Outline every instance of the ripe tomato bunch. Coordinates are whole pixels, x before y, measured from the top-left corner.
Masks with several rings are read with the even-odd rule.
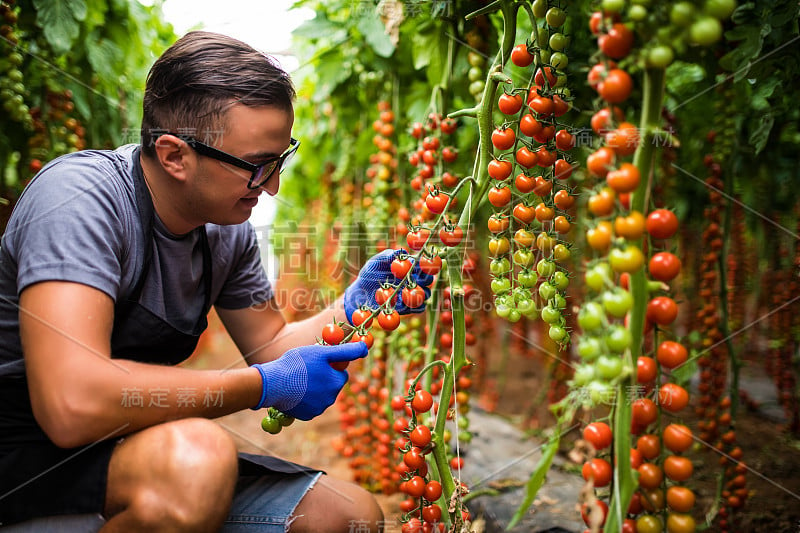
[[[722,531],[734,531],[733,513],[744,505],[749,493],[746,484],[747,467],[742,461],[743,451],[737,444],[731,409],[731,399],[726,393],[726,383],[730,361],[728,352],[722,341],[720,306],[720,275],[717,267],[723,247],[722,216],[724,200],[720,191],[724,190],[721,167],[712,154],[707,154],[703,160],[710,174],[706,181],[710,196],[710,204],[704,212],[706,227],[702,235],[706,252],[700,266],[700,280],[699,293],[705,303],[697,313],[698,330],[703,335],[698,348],[703,355],[697,361],[701,370],[699,387],[700,397],[694,413],[700,418],[698,425],[702,441],[713,443],[716,452],[720,454],[719,463],[723,469],[724,487],[722,491],[723,502],[717,516],[717,527]],[[712,132],[707,138],[713,145],[715,136]]]
[[[391,104],[387,100],[382,100],[377,103],[378,117],[372,124],[374,135],[371,141],[378,151],[370,155],[370,165],[366,172],[367,180],[364,185],[361,201],[365,216],[372,221],[375,228],[391,228],[396,214],[399,208],[399,201],[402,193],[397,176],[397,169],[398,165],[395,124],[395,115],[391,108]],[[404,225],[399,231],[405,230]]]
[[[549,337],[561,346],[569,343],[569,336],[562,312],[566,306],[566,290],[569,284],[569,276],[564,266],[571,256],[569,237],[573,227],[572,208],[576,200],[569,180],[576,165],[570,154],[576,143],[575,135],[559,120],[569,109],[569,97],[564,70],[568,60],[564,51],[569,39],[560,32],[567,15],[559,6],[548,7],[547,2],[534,3],[533,14],[545,19],[544,27],[534,29],[531,42],[517,44],[509,57],[515,68],[527,70],[532,83],[523,87],[505,87],[497,100],[497,107],[504,120],[496,125],[491,137],[495,153],[487,168],[492,184],[488,192],[488,200],[494,210],[487,223],[492,236],[489,242],[491,281],[497,315],[514,323],[522,317],[541,316],[549,326]]]
[[[375,299],[380,307],[373,309],[365,305],[352,313],[352,326],[344,322],[330,322],[323,327],[318,343],[325,345],[336,345],[346,342],[363,342],[371,349],[375,343],[375,337],[370,330],[374,323],[383,331],[388,332],[396,330],[401,322],[400,316],[395,307],[399,297],[408,308],[416,308],[423,305],[427,297],[425,290],[414,282],[411,275],[415,260],[406,254],[400,254],[393,261],[390,267],[393,275],[401,281],[397,285],[385,284],[376,290]],[[432,266],[419,264],[423,272],[433,275],[437,274],[441,264]],[[262,421],[262,427],[267,431],[277,433],[281,429],[272,423]],[[348,367],[348,362],[330,363],[335,369],[342,370]],[[265,419],[274,417],[269,412]]]
[[[332,446],[343,456],[349,459],[348,465],[353,473],[353,480],[368,490],[388,494],[395,494],[401,475],[392,468],[393,463],[397,461],[398,453],[392,444],[390,413],[386,407],[390,394],[386,374],[387,344],[377,341],[364,372],[351,379],[337,403],[340,411],[340,424],[344,435],[333,439]]]
[[[448,504],[442,496],[442,484],[430,475],[427,456],[437,447],[447,446],[450,431],[446,430],[442,440],[435,436],[431,421],[440,408],[432,393],[422,388],[419,377],[406,380],[409,394],[395,396],[390,403],[393,410],[399,414],[395,419],[393,426],[395,431],[400,434],[394,445],[400,452],[402,459],[395,468],[401,479],[398,490],[409,496],[399,504],[403,514],[401,519],[403,532],[444,531],[442,512],[448,512]],[[452,456],[449,461],[451,469],[460,469],[463,465],[463,459],[459,456]],[[449,419],[455,398],[451,396],[447,415]],[[468,519],[468,512],[464,509],[458,509],[462,514],[462,519]],[[440,390],[442,385],[440,378],[436,388],[430,390]],[[467,404],[457,400],[460,409]],[[462,376],[458,380],[468,379]]]
[[[684,455],[692,446],[694,438],[690,429],[683,424],[671,423],[657,433],[648,433],[640,435],[630,453],[630,467],[638,471],[638,489],[633,495],[620,530],[626,532],[663,531],[665,517],[667,531],[695,531],[695,522],[690,513],[694,506],[696,497],[693,491],[684,484],[692,475],[693,467],[691,460]],[[605,522],[609,508],[606,498],[614,476],[610,453],[613,437],[611,428],[604,421],[595,421],[584,427],[583,439],[590,443],[598,455],[587,460],[582,467],[582,476],[596,492],[582,504],[582,516],[588,526],[602,526]]]
[[[410,250],[420,253],[420,265],[428,265],[437,272],[441,267],[441,256],[447,255],[447,251],[458,246],[464,241],[467,228],[460,227],[457,222],[449,218],[448,213],[457,203],[456,195],[461,178],[453,172],[446,169],[458,159],[458,150],[451,144],[444,144],[450,140],[457,129],[457,123],[455,119],[444,117],[437,113],[429,113],[426,123],[418,122],[412,124],[410,133],[417,142],[417,149],[408,155],[409,164],[418,169],[410,184],[412,189],[420,192],[420,196],[412,204],[414,215],[406,209],[400,209],[400,220],[408,226],[402,233],[406,235],[407,244]]]

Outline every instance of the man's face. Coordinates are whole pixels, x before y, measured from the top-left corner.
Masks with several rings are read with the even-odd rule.
[[[280,173],[277,168],[263,186],[254,190],[248,188],[250,172],[208,157],[199,157],[190,208],[197,214],[202,213],[205,220],[216,224],[237,224],[248,220],[263,190],[274,196],[279,189]],[[225,130],[213,143],[214,147],[253,164],[258,165],[285,152],[290,145],[291,133],[294,117],[293,112],[273,107],[251,107],[235,104],[227,112],[225,118]]]

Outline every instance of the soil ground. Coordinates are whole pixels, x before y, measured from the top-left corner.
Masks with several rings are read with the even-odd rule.
[[[786,434],[780,424],[780,410],[771,404],[769,381],[756,364],[749,364],[742,387],[761,402],[759,410],[741,410],[737,425],[737,439],[744,452],[744,460],[751,469],[746,478],[750,496],[733,529],[738,532],[800,532],[800,441]],[[348,460],[340,456],[330,444],[332,438],[340,433],[338,411],[333,408],[311,422],[297,422],[275,437],[260,430],[261,413],[249,411],[237,413],[218,420],[232,434],[243,451],[270,454],[321,469],[338,478],[351,479]],[[497,357],[487,370],[487,375],[496,386],[494,413],[517,429],[519,435],[530,439],[532,448],[538,446],[537,430],[550,424],[545,413],[536,407],[542,386],[542,361],[516,356],[512,352],[507,360]],[[719,471],[715,452],[699,449],[692,456],[696,471],[690,483],[699,498],[693,514],[701,527],[704,513],[709,511],[715,498],[715,477]],[[214,335],[206,345],[202,356],[191,358],[189,365],[197,367],[215,367],[221,365],[233,365],[241,358],[227,336],[223,333]],[[400,517],[399,502],[404,498],[399,494],[388,496],[377,494],[377,498],[384,511],[387,520],[394,520]],[[577,477],[579,466],[568,461],[568,445],[557,462],[559,469]],[[543,498],[546,502],[537,501],[537,513],[556,503],[576,514],[576,506],[570,502],[557,502]],[[558,525],[568,531],[578,531],[571,521]],[[519,468],[517,474],[526,479],[528,473]],[[579,436],[575,430],[566,441],[573,440]],[[484,503],[484,509],[492,509],[491,503]],[[398,526],[387,531],[400,531]],[[692,420],[684,419],[692,427]]]

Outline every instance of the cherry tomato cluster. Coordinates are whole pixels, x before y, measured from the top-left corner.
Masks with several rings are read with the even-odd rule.
[[[386,365],[387,345],[381,342],[372,350],[370,359],[366,362],[369,366],[362,375],[353,378],[341,395],[338,405],[340,410],[340,424],[344,434],[334,439],[332,445],[343,456],[349,460],[348,466],[353,470],[353,480],[370,491],[392,494],[396,491],[401,476],[391,467],[399,455],[392,445],[390,412],[386,407],[390,395],[386,377]]]
[[[25,83],[25,57],[17,45],[21,36],[17,32],[17,22],[19,15],[19,9],[14,1],[3,0],[0,4],[0,76],[0,112],[9,123],[17,123],[34,134],[29,136],[27,150],[23,154],[18,166],[19,176],[23,179],[22,186],[42,168],[44,162],[62,154],[86,148],[85,129],[74,116],[74,106],[70,90],[57,91],[47,88],[42,98],[31,92]],[[45,80],[48,87],[52,85],[49,80]]]
[[[395,467],[401,478],[399,489],[409,497],[401,503],[403,531],[421,531],[424,523],[431,525],[441,523],[442,509],[438,502],[443,491],[439,481],[429,479],[426,456],[433,449],[431,428],[417,419],[432,410],[434,399],[430,392],[420,388],[412,389],[413,394],[410,398],[397,395],[392,402],[392,407],[397,411],[405,411],[411,416],[411,420],[403,416],[395,418],[394,429],[403,436],[398,438],[395,445],[402,455],[402,461]]]
[[[275,435],[281,432],[282,428],[290,425],[294,422],[294,418],[281,412],[273,407],[269,407],[267,411],[267,415],[262,418],[261,425],[262,429],[266,432]]]
[[[700,397],[695,411],[700,420],[698,424],[701,439],[707,442],[713,441],[719,435],[719,426],[716,416],[719,405],[726,393],[727,370],[729,362],[727,350],[722,342],[721,319],[719,308],[719,276],[718,263],[723,246],[722,217],[723,208],[721,166],[713,161],[713,156],[709,155],[704,160],[711,174],[705,181],[709,187],[710,203],[703,214],[706,225],[702,237],[705,251],[700,265],[698,294],[704,303],[696,314],[696,329],[703,335],[698,345],[698,349],[702,355],[698,360],[700,370],[700,382],[698,386]]]
[[[19,123],[28,130],[32,129],[33,124],[26,101],[30,96],[24,82],[24,76],[21,69],[25,57],[15,48],[19,38],[16,32],[16,25],[18,17],[18,9],[13,7],[14,2],[0,2],[0,38],[0,50],[2,54],[0,61],[0,102],[2,109],[13,122]]]
[[[572,210],[576,198],[568,180],[576,166],[569,153],[576,145],[575,135],[559,120],[569,109],[569,91],[566,87],[567,38],[561,31],[567,15],[562,8],[540,1],[533,4],[534,15],[545,19],[545,25],[534,28],[531,42],[516,44],[509,59],[516,68],[530,69],[532,83],[525,87],[505,87],[497,100],[497,108],[505,120],[496,126],[491,138],[495,153],[487,168],[492,184],[487,197],[494,210],[487,223],[492,236],[488,244],[493,259],[489,267],[493,277],[491,284],[497,315],[513,323],[524,317],[540,316],[549,325],[548,336],[562,347],[569,343],[569,335],[562,312],[566,307],[566,290],[570,281],[564,263],[571,258],[571,245],[567,240],[573,228]]]
[[[455,120],[436,113],[429,113],[426,123],[417,122],[411,125],[411,135],[418,142],[417,149],[409,154],[408,161],[417,171],[411,182],[412,189],[420,192],[420,196],[412,204],[415,214],[411,215],[407,210],[401,210],[400,219],[408,225],[404,232],[408,246],[413,252],[420,252],[420,265],[427,264],[438,272],[441,267],[441,256],[464,242],[466,228],[460,226],[448,217],[447,212],[457,204],[455,192],[462,178],[445,169],[458,159],[458,150],[451,144],[444,145],[451,140],[457,129],[458,124]],[[435,220],[431,226],[425,224]],[[440,244],[437,249],[432,243]]]
[[[639,185],[641,178],[638,168],[626,159],[636,151],[639,141],[638,128],[626,121],[623,111],[615,105],[628,100],[634,83],[628,73],[617,66],[615,59],[622,59],[629,55],[634,43],[634,34],[629,28],[598,12],[591,17],[590,28],[596,34],[602,58],[588,73],[588,84],[598,92],[602,106],[591,118],[591,129],[604,140],[602,146],[588,156],[586,165],[589,175],[600,181],[588,198],[587,211],[595,218],[586,232],[585,239],[588,246],[596,255],[587,265],[584,280],[590,296],[578,313],[578,323],[583,333],[576,349],[582,363],[577,367],[573,379],[573,387],[585,388],[584,400],[593,405],[613,399],[613,387],[625,374],[623,356],[630,347],[632,335],[624,321],[633,305],[633,298],[621,280],[644,267],[645,255],[637,244],[646,232],[646,218],[641,212],[629,209],[629,196]]]
[[[404,514],[401,518],[403,533],[419,533],[431,531],[444,531],[445,527],[442,517],[443,510],[448,513],[448,505],[442,496],[442,484],[430,476],[426,457],[437,446],[446,446],[449,439],[449,431],[445,430],[443,442],[438,440],[429,424],[424,420],[433,420],[433,416],[438,412],[439,406],[432,393],[422,388],[419,377],[414,380],[406,380],[409,394],[395,396],[391,402],[392,409],[401,414],[395,418],[393,427],[401,436],[396,440],[395,445],[402,455],[402,461],[394,468],[401,478],[399,490],[409,496],[399,504]],[[450,460],[450,468],[459,469],[463,467],[463,459],[459,456],[452,456]],[[469,404],[451,396],[449,410],[456,400],[460,409]],[[442,384],[439,378],[432,390],[440,390]],[[463,519],[468,519],[468,511],[461,509]],[[458,380],[468,379],[462,376]],[[450,410],[446,415],[450,418]]]
[[[484,36],[488,34],[490,30],[490,25],[486,17],[478,17],[475,19],[476,24],[466,32],[465,37],[469,50],[467,54],[467,60],[470,67],[468,71],[467,76],[469,83],[468,89],[469,93],[475,97],[476,101],[480,99],[485,87],[486,72],[487,64],[486,55],[488,47]]]
[[[352,327],[343,322],[331,322],[324,326],[318,343],[326,345],[336,345],[346,342],[363,342],[371,349],[376,340],[369,328],[376,322],[381,330],[388,332],[398,328],[401,321],[395,306],[398,294],[407,307],[416,308],[423,305],[427,297],[423,288],[410,279],[414,260],[406,254],[400,254],[393,261],[390,268],[393,275],[402,281],[397,285],[386,284],[376,291],[375,298],[380,307],[375,309],[363,306],[352,313]],[[347,368],[348,362],[330,363],[335,369],[342,370]],[[438,269],[432,270],[420,264],[420,269],[432,275],[438,274]],[[269,428],[276,428],[278,433],[281,428],[265,422],[261,425],[267,432]]]
[[[702,335],[699,348],[702,355],[697,362],[701,370],[699,387],[700,397],[695,413],[700,418],[698,425],[701,440],[712,443],[716,452],[720,454],[720,465],[724,468],[723,477],[725,485],[722,492],[723,504],[718,512],[716,524],[720,531],[734,531],[733,513],[743,506],[748,496],[745,475],[748,469],[742,461],[743,451],[737,444],[731,409],[731,400],[725,389],[730,361],[728,352],[722,341],[720,306],[720,282],[718,265],[723,248],[722,213],[724,209],[722,168],[709,153],[703,160],[711,175],[706,180],[711,202],[704,212],[706,226],[703,235],[705,253],[700,266],[699,294],[705,303],[697,313],[697,329]],[[712,132],[707,138],[713,144],[715,136]]]
[[[56,92],[48,90],[43,105],[32,108],[30,112],[33,122],[33,129],[34,133],[28,140],[30,159],[28,168],[31,177],[37,173],[43,165],[42,161],[46,161],[53,156],[75,151],[86,149],[86,130],[79,120],[73,117],[74,109],[73,96],[70,90]]]
[[[683,455],[693,446],[694,438],[690,429],[685,425],[673,423],[666,426],[660,434],[650,433],[640,435],[630,453],[630,467],[637,470],[639,488],[633,495],[621,528],[623,532],[663,531],[665,522],[667,531],[695,531],[695,522],[690,513],[695,503],[695,493],[682,484],[692,476],[693,468],[692,461]],[[582,467],[582,476],[593,489],[600,489],[582,504],[582,516],[588,526],[602,527],[605,522],[609,508],[605,499],[613,479],[613,469],[609,450],[613,441],[611,428],[604,421],[595,421],[584,427],[583,439],[590,443],[598,455],[587,460]]]
[[[378,151],[370,156],[370,165],[366,172],[367,181],[362,189],[364,193],[361,202],[365,210],[365,215],[373,224],[374,228],[390,228],[398,209],[401,191],[398,186],[397,171],[398,164],[397,155],[395,124],[395,115],[389,102],[381,99],[376,106],[380,116],[372,123],[374,134],[372,141]]]

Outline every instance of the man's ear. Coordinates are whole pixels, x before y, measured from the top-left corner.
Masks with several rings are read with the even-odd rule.
[[[155,148],[156,158],[166,173],[176,180],[185,181],[191,168],[195,159],[193,150],[189,147],[187,143],[174,135],[169,134],[165,134],[158,137],[155,142]]]

